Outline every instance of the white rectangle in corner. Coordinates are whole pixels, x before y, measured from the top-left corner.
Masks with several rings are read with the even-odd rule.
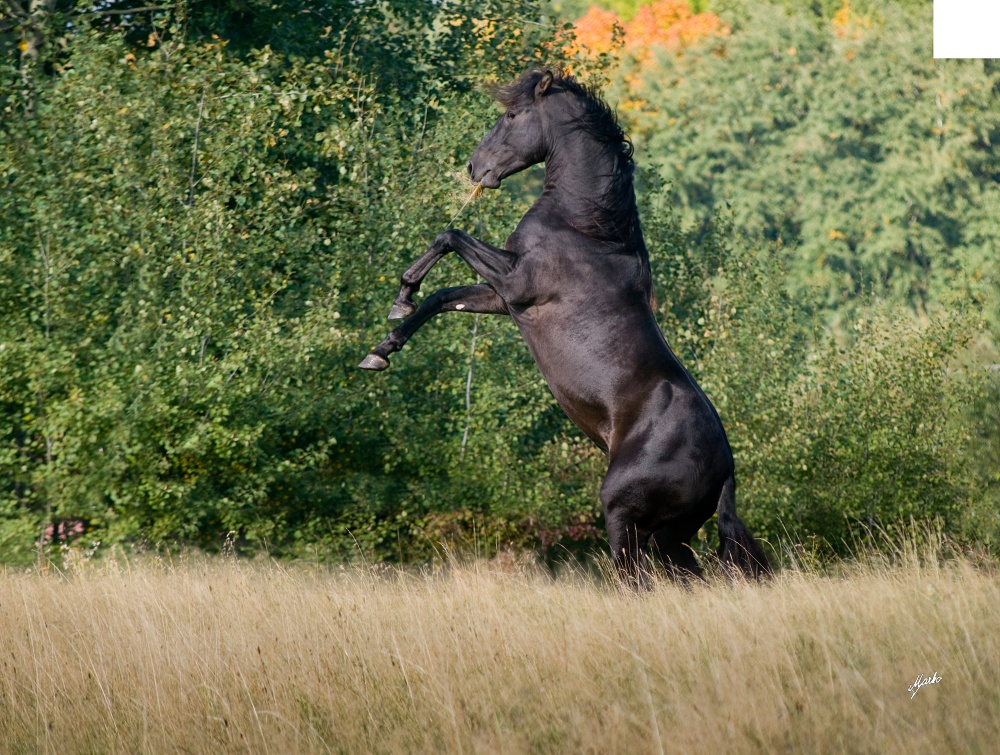
[[[935,58],[1000,58],[1000,0],[934,0],[933,13],[933,54]]]

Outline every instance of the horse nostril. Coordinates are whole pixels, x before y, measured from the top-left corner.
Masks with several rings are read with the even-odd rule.
[[[467,163],[466,167],[468,172],[470,176],[471,177],[473,173],[473,164],[471,160],[471,158]]]

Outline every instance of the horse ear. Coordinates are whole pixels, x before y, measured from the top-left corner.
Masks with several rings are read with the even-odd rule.
[[[542,77],[536,85],[535,90],[535,97],[538,98],[544,95],[548,90],[553,80],[553,75],[551,70],[546,70]]]

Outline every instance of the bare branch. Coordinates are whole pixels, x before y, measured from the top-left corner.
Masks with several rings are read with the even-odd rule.
[[[4,0],[3,5],[10,9],[10,14],[18,18],[23,19],[27,17],[27,13],[17,0]]]
[[[201,122],[206,93],[206,89],[203,89],[198,111],[194,140],[191,169],[189,183],[189,191],[187,205],[189,207],[193,205],[195,185],[195,176],[197,165],[198,146]]]
[[[480,314],[477,313],[473,327],[472,334],[470,351],[469,366],[467,376],[465,396],[466,416],[466,424],[461,443],[460,460],[464,459],[469,434],[471,426],[471,397],[472,385],[475,361],[475,352],[478,329],[480,318]]]

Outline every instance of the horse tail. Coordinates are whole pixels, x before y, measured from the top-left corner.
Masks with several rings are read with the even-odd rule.
[[[740,571],[745,577],[757,580],[772,574],[772,570],[762,548],[742,521],[738,518],[735,508],[735,475],[730,475],[723,485],[717,508],[720,543],[719,557],[722,562]]]

